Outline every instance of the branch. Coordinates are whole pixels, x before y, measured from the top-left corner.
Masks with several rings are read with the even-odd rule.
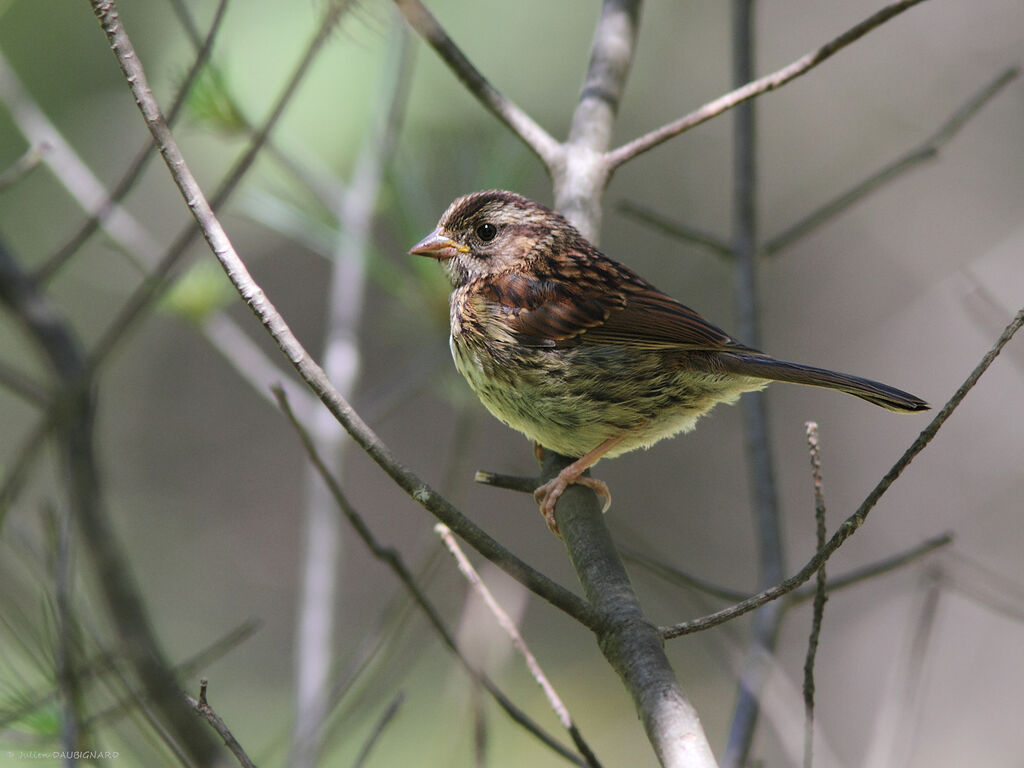
[[[818,551],[798,573],[782,582],[730,607],[697,619],[662,628],[662,636],[669,639],[711,628],[755,609],[792,591],[810,579],[828,559],[865,521],[870,511],[901,473],[928,444],[1014,335],[1024,324],[1024,309],[1020,309],[996,342],[950,399],[881,480],[856,511],[842,523],[826,545]]]
[[[675,222],[649,208],[630,201],[623,201],[617,206],[620,212],[680,240],[706,248],[719,256],[732,257],[732,249],[728,243],[713,234]]]
[[[0,173],[0,195],[24,178],[41,163],[50,146],[46,141],[37,144],[33,143],[14,163]]]
[[[824,565],[818,570],[814,596],[812,626],[805,659],[803,691],[805,710],[804,755],[804,768],[811,768],[813,764],[813,748],[815,692],[814,667],[819,641],[825,603],[827,599],[826,588],[826,574]],[[812,481],[814,490],[817,548],[821,549],[826,544],[826,508],[824,496],[819,449],[818,426],[815,422],[806,422],[806,428],[808,445],[812,470]]]
[[[783,250],[857,202],[920,164],[936,158],[941,150],[971,118],[1009,83],[1019,76],[1020,68],[1014,67],[1006,70],[954,112],[940,128],[923,142],[845,192],[823,205],[765,243],[760,251],[766,255],[773,255]]]
[[[410,25],[438,54],[456,76],[487,110],[491,112],[533,151],[551,173],[560,161],[562,149],[559,143],[520,108],[497,91],[475,67],[451,39],[428,9],[418,0],[394,0],[397,6]]]
[[[243,768],[257,768],[250,759],[241,745],[235,738],[226,724],[209,705],[206,697],[208,681],[204,677],[200,682],[200,694],[198,702],[186,694],[183,694],[186,701],[218,734]]]
[[[612,668],[618,673],[633,699],[649,739],[663,767],[717,766],[695,708],[685,696],[668,662],[658,630],[645,616],[612,541],[593,491],[582,486],[574,485],[568,487],[556,504],[556,518],[572,563],[590,603],[602,619],[593,627],[599,647]],[[572,460],[546,450],[541,479],[551,478]]]
[[[842,49],[895,16],[918,4],[924,0],[900,0],[889,5],[825,45],[807,54],[785,67],[771,74],[749,83],[707,104],[674,122],[661,127],[620,147],[605,156],[610,172],[634,157],[655,147],[673,137],[729,110],[741,103],[767,92],[778,88],[820,64]]]
[[[601,200],[611,172],[604,156],[611,142],[615,118],[634,55],[641,4],[640,0],[604,0],[594,35],[588,69],[579,100],[574,112],[561,163],[553,175],[555,206],[593,243],[597,244],[602,216]]]

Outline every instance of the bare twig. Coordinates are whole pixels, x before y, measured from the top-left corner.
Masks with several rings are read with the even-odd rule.
[[[675,136],[715,117],[743,102],[767,92],[778,88],[815,67],[845,47],[900,13],[909,9],[924,0],[901,0],[887,6],[828,43],[798,59],[780,70],[745,85],[706,104],[697,110],[677,120],[636,139],[607,154],[606,158],[611,170],[638,155],[653,148]]]
[[[665,233],[671,237],[703,247],[720,256],[731,257],[733,252],[729,244],[713,234],[675,222],[645,206],[629,201],[621,201],[617,207],[620,212]]]
[[[469,91],[474,96],[532,150],[550,171],[558,164],[562,153],[560,144],[520,108],[497,91],[473,65],[447,34],[427,8],[418,0],[395,0],[396,5],[412,27],[438,54]]]
[[[51,146],[45,141],[30,146],[14,163],[0,173],[0,195],[24,178],[41,163],[45,154]]]
[[[474,474],[474,482],[495,487],[519,492],[532,494],[541,483],[539,478],[511,475],[479,470]]]
[[[381,736],[394,719],[404,701],[404,692],[399,692],[391,701],[376,723],[371,733],[364,743],[356,759],[353,763],[353,768],[361,768],[366,762]]]
[[[207,691],[208,681],[204,677],[200,682],[200,693],[198,701],[187,695],[183,694],[186,701],[218,734],[243,768],[257,768],[221,717],[217,714],[209,704],[207,698]]]
[[[454,637],[444,624],[437,610],[423,591],[397,551],[379,543],[363,518],[348,501],[335,477],[323,462],[308,432],[299,422],[292,411],[282,390],[276,388],[275,393],[281,408],[296,431],[314,467],[320,475],[340,511],[373,556],[385,563],[395,574],[425,615],[443,642],[455,655],[465,668],[488,692],[513,720],[524,727],[549,747],[568,759],[582,766],[586,766],[586,762],[562,746],[516,707],[486,675],[477,671],[459,650]]]
[[[792,591],[810,579],[828,559],[865,521],[871,510],[901,473],[930,442],[941,427],[1024,323],[1024,309],[1021,309],[1006,327],[1000,337],[950,399],[881,480],[853,514],[846,518],[826,544],[793,576],[780,583],[730,607],[697,619],[662,628],[662,635],[667,639],[705,630],[753,610]]]
[[[868,195],[922,163],[937,157],[942,148],[951,140],[967,121],[976,115],[981,108],[1019,75],[1019,68],[1013,67],[1004,71],[960,107],[926,140],[853,187],[820,207],[766,242],[761,250],[764,255],[775,255]]]
[[[562,725],[567,730],[577,747],[590,765],[596,767],[600,765],[596,757],[580,733],[567,708],[560,698],[527,645],[514,622],[500,605],[459,546],[452,533],[444,524],[438,522],[433,529],[441,537],[449,551],[456,560],[459,570],[495,617],[501,627],[509,636],[513,645],[522,656],[531,674],[543,691],[549,703]]]
[[[27,374],[12,365],[0,361],[0,385],[35,406],[44,407],[49,403],[49,396],[43,385]],[[0,519],[2,519],[2,512],[0,512]]]
[[[815,691],[814,676],[814,668],[825,604],[827,599],[825,565],[818,569],[814,599],[812,624],[805,661],[803,689],[805,717],[803,768],[811,768],[813,764],[814,702]],[[824,496],[819,448],[818,424],[814,422],[806,422],[806,431],[811,465],[814,492],[817,548],[820,550],[826,543],[827,530],[826,525],[826,508]]]

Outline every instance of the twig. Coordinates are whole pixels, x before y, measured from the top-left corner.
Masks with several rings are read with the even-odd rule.
[[[296,418],[282,390],[275,388],[275,394],[282,410],[297,433],[310,460],[326,485],[338,508],[372,555],[386,564],[395,574],[419,607],[444,643],[455,655],[469,673],[479,682],[514,721],[523,726],[549,747],[568,759],[582,766],[587,766],[583,760],[562,746],[516,707],[486,675],[477,671],[459,650],[454,637],[444,624],[437,610],[417,583],[415,578],[395,549],[380,544],[362,517],[349,502],[336,479],[323,462],[308,432]]]
[[[404,702],[405,694],[400,691],[391,701],[376,723],[374,729],[364,743],[356,759],[353,764],[353,768],[362,768],[382,735],[393,720]]]
[[[213,709],[207,701],[207,691],[208,681],[203,677],[200,681],[200,693],[198,701],[185,694],[183,696],[187,702],[218,734],[243,768],[256,768],[255,764],[250,759],[241,744],[237,741],[224,721]]]
[[[923,142],[845,192],[823,205],[766,242],[761,250],[764,255],[775,255],[868,195],[920,164],[937,157],[940,151],[955,135],[966,122],[977,114],[983,106],[1019,75],[1019,68],[1014,67],[1006,70],[974,95],[941,125],[939,129]]]
[[[678,120],[661,127],[622,146],[606,155],[606,160],[612,170],[638,155],[657,146],[675,136],[715,117],[743,102],[767,92],[778,88],[815,67],[845,47],[900,13],[909,9],[924,0],[900,0],[889,5],[816,50],[809,53],[776,72],[749,83],[707,104]]]
[[[532,494],[541,483],[540,478],[535,478],[497,473],[482,470],[478,470],[474,476],[474,482],[495,487],[519,492]]]
[[[501,627],[509,636],[513,645],[522,656],[530,672],[543,691],[549,703],[562,725],[567,730],[580,752],[591,766],[600,766],[598,760],[582,737],[567,708],[560,698],[527,645],[514,622],[500,605],[459,546],[450,529],[442,523],[437,523],[433,530],[441,537],[450,553],[455,559],[460,571],[495,617]]]
[[[805,713],[804,754],[803,762],[804,768],[811,768],[813,764],[814,700],[815,693],[814,668],[825,604],[827,599],[825,565],[818,569],[814,599],[812,624],[804,666],[803,692]],[[812,478],[814,493],[817,547],[819,550],[825,545],[827,533],[826,522],[826,508],[824,496],[819,448],[818,424],[814,422],[806,422],[806,430],[812,473]]]
[[[748,593],[720,586],[655,559],[641,550],[620,547],[624,558],[629,561],[637,563],[670,583],[681,584],[715,598],[731,602],[736,602],[745,598]]]
[[[730,245],[713,234],[675,222],[645,206],[629,201],[621,201],[618,206],[618,210],[627,216],[635,219],[663,232],[671,237],[703,247],[720,256],[731,257],[733,253]]]
[[[561,147],[557,141],[520,108],[497,91],[474,66],[447,34],[427,8],[418,0],[394,0],[397,6],[410,25],[437,53],[469,91],[474,96],[534,152],[550,171],[558,164],[562,154]]]
[[[38,407],[44,407],[48,405],[50,398],[43,385],[27,374],[12,365],[0,361],[0,386],[19,396],[29,403]],[[0,519],[2,519],[2,513],[0,513]]]
[[[49,143],[44,141],[31,146],[11,165],[0,173],[0,195],[24,178],[41,163],[45,154],[50,148]]]
[[[1024,324],[1024,309],[1020,309],[996,342],[946,404],[881,480],[853,514],[844,521],[825,545],[793,576],[780,583],[730,607],[697,619],[662,628],[662,635],[667,639],[705,630],[753,610],[792,591],[810,579],[828,559],[865,521],[871,510],[900,474],[928,444],[1014,335]]]

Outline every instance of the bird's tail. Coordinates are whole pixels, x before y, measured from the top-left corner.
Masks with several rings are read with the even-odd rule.
[[[719,358],[724,369],[730,373],[757,378],[835,389],[855,396],[894,412],[918,412],[930,409],[929,403],[916,396],[882,383],[844,373],[754,355],[736,354],[722,354]]]

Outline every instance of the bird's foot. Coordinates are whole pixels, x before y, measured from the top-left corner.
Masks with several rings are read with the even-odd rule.
[[[607,512],[611,504],[611,495],[606,483],[594,478],[581,476],[582,470],[576,469],[571,465],[564,469],[555,477],[535,490],[534,497],[549,528],[557,537],[562,538],[555,517],[555,506],[558,499],[569,486],[575,484],[586,486],[592,490],[603,499],[602,513]]]

